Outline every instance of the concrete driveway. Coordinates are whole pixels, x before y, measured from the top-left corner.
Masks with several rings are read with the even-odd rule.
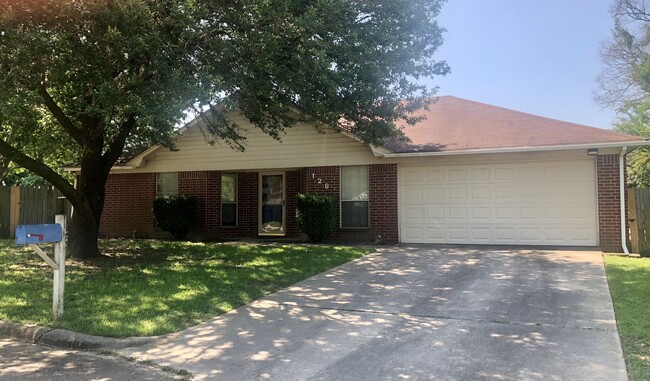
[[[232,380],[599,380],[615,381],[627,379],[611,301],[600,252],[483,247],[397,246],[365,257],[309,279],[261,300],[184,331],[163,337],[148,346],[124,350],[123,354],[190,371],[199,379]]]

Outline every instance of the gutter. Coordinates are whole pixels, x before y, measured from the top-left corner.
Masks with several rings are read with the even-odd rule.
[[[534,152],[541,151],[569,150],[576,149],[601,148],[615,148],[623,146],[650,146],[650,140],[638,140],[640,141],[617,142],[583,144],[540,146],[517,147],[503,148],[473,149],[450,151],[424,152],[390,153],[382,153],[372,150],[376,157],[391,158],[414,157],[446,156],[459,155],[479,154],[502,153]]]
[[[626,233],[625,192],[625,176],[624,172],[625,158],[627,151],[627,146],[623,146],[619,157],[620,195],[620,212],[621,234],[621,245],[624,253],[629,255],[629,252],[626,241]]]

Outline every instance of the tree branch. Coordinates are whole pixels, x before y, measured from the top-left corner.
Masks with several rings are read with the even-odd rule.
[[[39,93],[43,99],[45,105],[59,123],[63,128],[75,141],[81,145],[83,145],[83,140],[82,131],[78,128],[72,122],[58,105],[55,100],[51,97],[46,88],[44,83],[39,88]]]
[[[72,184],[71,184],[63,177],[46,165],[29,157],[0,138],[0,155],[13,162],[40,176],[50,183],[55,187],[74,205],[78,203],[79,197]]]
[[[102,156],[104,163],[109,168],[113,166],[113,165],[121,155],[123,151],[126,140],[136,124],[136,119],[135,115],[131,114],[128,118],[125,119],[118,129],[117,134],[113,138],[109,145],[107,150]]]

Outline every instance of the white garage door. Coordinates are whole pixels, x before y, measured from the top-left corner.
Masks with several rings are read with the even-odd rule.
[[[594,246],[598,244],[595,167],[593,160],[573,160],[545,162],[522,162],[514,164],[437,165],[421,166],[399,165],[399,177],[400,241],[407,243],[452,243]]]

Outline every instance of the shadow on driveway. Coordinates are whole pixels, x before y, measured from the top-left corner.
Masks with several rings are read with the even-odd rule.
[[[123,354],[190,371],[199,379],[240,380],[264,379],[289,380],[627,380],[601,255],[599,251],[455,246],[422,246],[385,247],[378,252],[318,275],[251,304],[189,329],[163,337],[148,346],[123,350]]]

